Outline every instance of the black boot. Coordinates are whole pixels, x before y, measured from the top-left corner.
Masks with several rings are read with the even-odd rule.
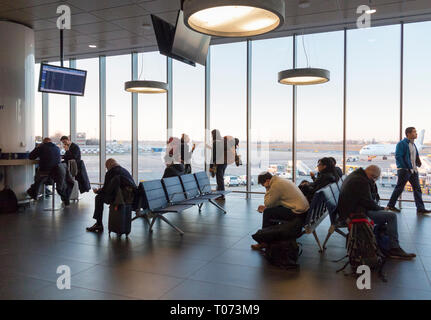
[[[90,232],[103,232],[103,224],[101,223],[96,222],[92,227],[87,227],[86,230]]]

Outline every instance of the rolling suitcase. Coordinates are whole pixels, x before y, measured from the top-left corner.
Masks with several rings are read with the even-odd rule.
[[[125,233],[127,237],[131,230],[131,220],[132,222],[131,216],[132,206],[128,204],[126,205],[110,205],[109,213],[108,228],[109,236],[111,232],[118,233],[116,234],[120,236]]]

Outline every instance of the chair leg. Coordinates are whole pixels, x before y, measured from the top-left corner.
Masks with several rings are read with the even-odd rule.
[[[203,203],[202,203],[198,205],[199,211],[200,214],[203,204]]]
[[[60,207],[55,208],[55,183],[53,183],[52,186],[52,207],[50,208],[44,208],[44,211],[57,211],[61,209]]]
[[[313,231],[313,235],[317,243],[319,248],[319,252],[321,252],[322,254],[323,250],[323,249],[320,243],[319,239],[315,230]]]
[[[221,210],[226,214],[226,210],[219,205],[215,202],[213,200],[209,199],[209,202]]]
[[[154,224],[156,220],[159,216],[154,216],[152,219],[152,220],[149,227],[149,232],[150,232],[154,231],[152,229]]]
[[[159,218],[166,222],[169,225],[173,228],[182,236],[184,233],[183,231],[174,225],[166,218],[162,215],[159,215]]]
[[[335,232],[339,233],[341,235],[346,238],[347,238],[347,234],[340,230],[341,229],[335,228]]]
[[[331,225],[328,231],[328,233],[323,244],[323,250],[326,250],[326,245],[329,239],[335,230],[335,226],[333,225]]]

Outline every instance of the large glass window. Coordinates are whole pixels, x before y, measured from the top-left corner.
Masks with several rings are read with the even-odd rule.
[[[251,156],[252,190],[265,192],[264,188],[257,185],[257,176],[260,172],[268,170],[283,177],[291,179],[291,173],[288,168],[291,167],[292,151],[292,87],[279,84],[277,80],[278,72],[292,67],[293,51],[293,43],[291,37],[275,39],[252,41],[252,82],[251,119]]]
[[[431,22],[418,23],[406,24],[404,27],[404,81],[403,130],[407,127],[413,126],[417,129],[419,136],[416,142],[421,157],[422,165],[419,169],[420,181],[422,186],[423,198],[426,201],[431,201],[431,159],[429,155],[431,152],[431,124],[430,120],[431,114],[431,110],[429,106],[429,101],[431,101],[431,85],[429,81],[429,76],[431,69],[431,61],[429,55],[431,48],[431,42],[425,41],[431,32]],[[413,192],[408,184],[403,195],[403,199],[413,200]],[[410,206],[415,206],[415,203],[403,203],[403,207]],[[423,141],[421,133],[423,130]]]
[[[243,165],[238,167],[234,164],[229,164],[225,172],[225,185],[231,189],[240,190],[245,190],[245,186],[241,181],[246,173],[246,75],[247,69],[246,42],[238,42],[238,43],[215,45],[211,47],[211,129],[218,129],[222,137],[227,136],[231,136],[239,139],[239,153],[242,159]],[[215,179],[211,182],[215,184]]]
[[[344,31],[321,33],[297,37],[297,67],[302,68],[306,67],[319,68],[330,70],[330,81],[324,84],[297,87],[297,184],[306,179],[311,181],[310,171],[316,171],[317,160],[326,156],[335,158],[338,166],[342,167],[343,155],[343,86],[344,64]]]
[[[98,58],[77,60],[77,69],[87,70],[87,75],[85,93],[83,97],[77,97],[76,125],[77,135],[75,143],[76,143],[80,146],[81,150],[82,159],[85,163],[88,175],[91,182],[95,182],[99,181],[99,97],[99,63]]]
[[[174,60],[173,65],[173,136],[177,137],[181,139],[183,133],[189,137],[189,147],[191,151],[194,145],[196,147],[192,155],[191,161],[192,171],[196,172],[204,170],[205,157],[204,156],[205,146],[204,142],[205,134],[204,119],[205,113],[205,67],[197,64],[195,67]]]
[[[124,90],[124,83],[131,80],[131,55],[119,55],[119,56],[106,57],[106,129],[107,140],[106,147],[106,158],[115,158],[119,164],[131,172],[131,94]]]
[[[346,169],[348,173],[357,168],[373,164],[380,166],[382,170],[382,179],[379,183],[379,191],[382,198],[389,198],[392,192],[396,169],[393,146],[399,140],[400,80],[400,25],[389,26],[364,29],[349,30],[347,36],[347,160]],[[333,126],[335,122],[331,122],[328,127]]]
[[[39,82],[40,64],[35,64],[34,70],[35,78],[35,89],[34,110],[34,128],[35,142],[37,143],[41,143],[42,141],[42,93],[38,91]]]
[[[70,95],[49,93],[49,135],[53,141],[55,143],[60,145],[60,139],[62,135],[70,136]],[[64,67],[69,67],[69,61],[64,61]],[[53,65],[61,66],[60,62],[54,62]]]
[[[167,112],[166,108],[167,102],[167,97],[165,93],[163,94],[138,94],[138,118],[139,156],[138,160],[139,164],[139,180],[143,180],[160,179],[163,175],[165,169],[165,165],[163,160],[164,150],[166,146],[167,134]],[[138,77],[142,80],[150,80],[166,82],[166,64],[167,58],[161,55],[157,52],[150,52],[148,53],[142,53],[138,54]]]

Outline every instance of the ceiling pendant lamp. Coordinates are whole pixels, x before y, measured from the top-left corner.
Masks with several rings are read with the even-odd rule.
[[[157,81],[141,80],[136,80],[132,81],[129,81],[125,82],[125,89],[127,92],[136,93],[154,94],[161,93],[165,93],[168,91],[168,87],[167,83]]]
[[[330,81],[330,73],[328,70],[315,68],[299,68],[297,69],[291,69],[282,71],[278,73],[278,82],[282,84],[289,85],[306,85],[321,84]]]
[[[285,18],[285,0],[184,0],[183,4],[184,18],[184,23],[190,28],[198,32],[212,36],[227,37],[248,37],[263,34],[271,31],[283,25]]]
[[[306,58],[307,66],[306,68],[296,68],[280,71],[278,74],[278,81],[280,84],[291,85],[310,85],[326,83],[330,80],[330,71],[325,69],[313,68],[309,68],[309,60],[304,41],[304,35],[302,35],[302,42],[304,53]]]

